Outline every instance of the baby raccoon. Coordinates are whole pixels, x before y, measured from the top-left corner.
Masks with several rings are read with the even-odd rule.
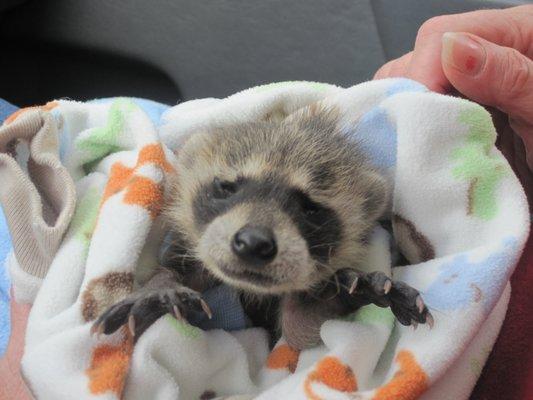
[[[338,129],[337,112],[315,105],[283,119],[252,122],[198,133],[191,136],[179,151],[177,173],[169,188],[165,215],[170,228],[179,239],[174,245],[174,264],[159,270],[146,286],[106,311],[95,323],[93,331],[110,334],[127,322],[132,335],[138,336],[163,314],[172,312],[176,318],[187,318],[201,310],[211,316],[210,309],[200,296],[201,292],[222,282],[253,297],[277,299],[277,326],[290,346],[301,350],[320,343],[320,326],[325,320],[344,315],[370,303],[390,308],[402,324],[433,323],[433,319],[417,291],[404,283],[392,280],[382,272],[363,272],[359,267],[364,258],[369,235],[384,211],[388,197],[386,180],[371,166],[355,145]]]

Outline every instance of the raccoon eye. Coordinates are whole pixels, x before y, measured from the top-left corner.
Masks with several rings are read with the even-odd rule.
[[[303,207],[304,213],[309,216],[316,214],[320,209],[320,208],[317,204],[312,202],[307,202]]]
[[[213,182],[214,190],[214,198],[219,199],[225,199],[231,196],[237,191],[237,187],[236,183],[227,181],[221,181],[219,178],[215,177]]]
[[[317,203],[312,200],[309,196],[304,193],[300,192],[297,193],[298,201],[303,212],[306,216],[311,216],[315,214],[321,210],[321,206]]]

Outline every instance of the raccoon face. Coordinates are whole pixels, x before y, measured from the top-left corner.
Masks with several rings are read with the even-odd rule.
[[[197,244],[197,255],[212,273],[229,283],[256,291],[279,292],[306,289],[321,276],[320,269],[326,269],[330,256],[342,239],[341,223],[334,210],[313,200],[302,189],[292,186],[277,174],[268,174],[263,177],[251,177],[239,176],[233,181],[222,181],[217,177],[200,189],[194,203],[193,210],[195,220],[202,233]]]
[[[195,255],[212,274],[229,284],[257,293],[279,294],[293,291],[306,290],[330,277],[337,269],[349,266],[354,267],[363,254],[365,237],[384,207],[385,201],[384,180],[360,161],[361,157],[350,148],[333,128],[332,122],[319,120],[310,126],[297,122],[267,122],[241,125],[234,128],[196,134],[189,139],[179,153],[178,174],[171,190],[166,213],[173,227],[185,237]]]

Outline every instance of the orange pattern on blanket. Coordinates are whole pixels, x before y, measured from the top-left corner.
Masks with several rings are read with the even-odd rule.
[[[163,194],[161,186],[149,178],[143,176],[135,175],[137,169],[146,164],[152,163],[157,165],[163,170],[167,172],[175,171],[166,159],[162,148],[160,144],[151,144],[142,148],[139,154],[136,166],[131,169],[120,162],[116,162],[111,168],[110,176],[103,195],[102,204],[111,196],[125,189],[124,203],[129,204],[136,204],[148,210],[153,219],[159,214],[163,199]]]
[[[103,344],[96,347],[93,351],[90,365],[86,372],[89,378],[89,389],[92,394],[98,395],[111,391],[120,397],[123,389],[133,348],[131,337],[126,336],[123,342],[116,346],[107,344]]]
[[[44,111],[49,111],[59,105],[60,104],[56,101],[52,101],[40,106],[32,106],[23,108],[16,111],[7,118],[5,119],[4,124],[8,124],[12,122],[22,114],[27,111],[36,109],[40,109]]]
[[[167,162],[162,146],[159,144],[155,143],[146,146],[141,150],[138,159],[138,166],[143,165],[147,163],[154,163],[158,165],[166,172],[173,172],[174,170],[171,164]]]
[[[135,173],[142,166],[148,164],[154,164],[167,172],[173,172],[172,166],[166,161],[162,147],[158,144],[151,144],[141,148],[135,167],[131,168],[119,162],[114,163],[111,168],[109,179],[103,193],[102,204],[115,194],[125,190],[123,199],[124,203],[138,205],[148,210],[153,219],[159,214],[163,199],[163,194],[161,185],[149,178]],[[127,335],[122,343],[118,345],[101,344],[93,350],[90,366],[86,371],[89,378],[89,388],[92,394],[101,394],[111,391],[120,397],[124,386],[133,349],[133,339]],[[99,300],[112,298],[113,287],[103,287],[99,294]],[[103,278],[92,279],[87,288],[91,287]],[[96,302],[90,306],[97,309],[103,305]],[[93,295],[86,290],[82,298]],[[95,317],[91,315],[88,319]]]
[[[428,389],[428,377],[422,368],[417,362],[412,352],[405,350],[401,350],[396,357],[396,361],[399,365],[399,369],[390,381],[383,386],[377,389],[376,393],[372,400],[412,400],[416,399]]]
[[[135,204],[141,206],[149,211],[152,217],[155,218],[160,212],[163,200],[163,194],[160,186],[150,179],[142,176],[138,176],[132,178],[127,188],[124,198],[124,202],[127,204]]]
[[[286,344],[282,344],[275,348],[269,355],[267,359],[266,364],[269,369],[287,369],[293,374],[297,366],[300,352]]]
[[[358,387],[356,378],[351,368],[341,362],[338,358],[332,356],[328,356],[320,360],[314,370],[307,377],[304,383],[304,390],[308,399],[313,400],[319,400],[323,399],[313,391],[312,385],[314,382],[321,383],[332,389],[343,392],[356,392]]]
[[[124,189],[133,175],[134,169],[127,167],[120,162],[117,162],[111,166],[110,176],[104,191],[102,199],[102,205],[110,197]]]

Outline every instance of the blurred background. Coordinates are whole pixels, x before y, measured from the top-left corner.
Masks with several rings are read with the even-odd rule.
[[[143,97],[171,104],[199,97],[220,97],[257,84],[286,80],[315,80],[346,86],[372,78],[375,70],[386,61],[411,50],[419,25],[432,16],[485,8],[499,8],[528,3],[524,0],[227,0],[0,0],[0,42],[2,46],[0,61],[0,97],[19,106],[39,104],[54,98],[67,97],[78,100],[121,95]]]

